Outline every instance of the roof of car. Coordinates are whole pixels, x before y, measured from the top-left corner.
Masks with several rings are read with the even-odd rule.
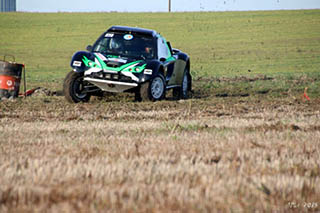
[[[109,31],[107,32],[117,32],[132,33],[132,32],[141,34],[145,34],[150,36],[155,37],[158,33],[154,30],[147,29],[134,27],[122,26],[113,26],[107,30]]]

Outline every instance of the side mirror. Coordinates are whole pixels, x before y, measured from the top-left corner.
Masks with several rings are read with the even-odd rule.
[[[160,58],[161,63],[162,62],[165,62],[166,60],[166,59],[162,57],[163,58]]]
[[[86,48],[87,51],[91,52],[93,48],[92,45],[88,45]]]

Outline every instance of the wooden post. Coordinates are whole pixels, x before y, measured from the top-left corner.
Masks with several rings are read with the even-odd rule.
[[[171,11],[171,0],[169,0],[168,6],[169,10],[169,14]]]

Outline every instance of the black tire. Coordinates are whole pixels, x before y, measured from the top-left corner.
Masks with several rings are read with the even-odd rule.
[[[165,80],[162,74],[158,74],[158,75],[148,82],[141,85],[140,90],[141,100],[144,101],[157,101],[161,100],[165,98],[166,86]]]
[[[83,74],[72,71],[70,72],[69,72],[64,80],[63,87],[63,89],[64,95],[67,101],[71,103],[87,102],[90,100],[91,94],[82,92],[84,91],[85,82],[83,82]]]
[[[188,99],[189,97],[189,93],[191,89],[189,88],[191,84],[191,78],[190,80],[188,69],[186,68],[183,75],[183,79],[180,87],[176,88],[173,89],[173,96],[174,98],[179,100],[180,99]]]

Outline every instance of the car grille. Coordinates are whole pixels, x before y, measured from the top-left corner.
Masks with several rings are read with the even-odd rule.
[[[130,77],[122,75],[120,75],[120,80],[126,82],[130,82],[128,83],[134,82]]]
[[[115,74],[99,72],[97,73],[93,73],[89,76],[92,78],[104,80],[108,80],[124,82],[131,83],[137,83],[130,78],[130,77],[123,75],[119,73]]]

